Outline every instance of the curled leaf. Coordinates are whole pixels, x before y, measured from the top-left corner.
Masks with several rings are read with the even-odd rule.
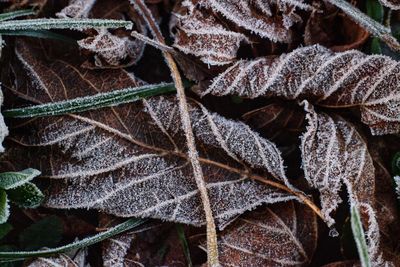
[[[126,266],[125,257],[131,245],[132,240],[134,240],[135,235],[130,233],[127,233],[108,239],[103,243],[103,251],[102,255],[103,261],[103,267],[122,267]]]
[[[302,156],[305,178],[311,186],[319,190],[321,200],[322,212],[332,225],[334,221],[330,216],[331,212],[337,209],[338,205],[342,200],[339,194],[342,185],[346,186],[350,203],[372,203],[374,198],[375,179],[373,162],[366,144],[353,125],[349,123],[342,118],[337,116],[329,116],[324,113],[317,113],[312,109],[306,101],[305,109],[308,113],[307,117],[309,124],[307,131],[303,134],[300,147]]]
[[[286,0],[282,1],[278,0],[257,1],[243,0],[200,0],[199,5],[210,9],[222,15],[228,20],[247,30],[264,38],[267,38],[275,42],[283,42],[288,43],[291,39],[291,34],[289,28],[295,23],[301,21],[301,18],[295,13],[297,9],[310,10],[312,7],[300,0]]]
[[[177,15],[179,20],[177,29],[178,29],[175,39],[174,47],[187,54],[191,54],[200,58],[205,63],[211,65],[221,65],[231,63],[235,59],[237,51],[241,42],[247,39],[243,34],[234,32],[227,29],[212,16],[203,13],[196,9],[188,7],[188,14],[184,15]]]
[[[341,108],[356,107],[361,111],[361,121],[369,126],[373,134],[377,135],[400,132],[400,97],[399,86],[400,82],[399,75],[400,64],[388,57],[379,55],[366,55],[358,51],[354,50],[339,53],[335,53],[319,45],[315,45],[297,49],[288,54],[284,54],[278,57],[266,57],[253,60],[243,60],[239,61],[215,78],[207,89],[201,92],[201,95],[209,94],[222,95],[236,94],[240,96],[255,98],[260,96],[269,97],[278,97],[294,100],[306,99],[314,104],[331,108]]]

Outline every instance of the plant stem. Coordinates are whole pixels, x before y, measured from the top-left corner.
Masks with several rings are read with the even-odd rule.
[[[181,77],[176,64],[172,56],[169,52],[163,51],[163,55],[171,71],[171,74],[175,84],[178,99],[182,125],[185,133],[188,150],[188,155],[192,166],[196,184],[199,190],[206,218],[207,234],[208,266],[220,266],[218,255],[218,248],[216,228],[209,198],[198,154],[195,143],[194,135],[191,126],[191,121],[187,102]],[[164,45],[166,44],[164,39],[151,13],[146,6],[143,0],[131,0],[135,7],[142,16],[150,29],[154,38],[160,43]]]

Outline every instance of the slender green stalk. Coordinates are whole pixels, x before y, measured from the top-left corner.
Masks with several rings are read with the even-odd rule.
[[[65,101],[51,103],[22,108],[7,110],[2,112],[5,117],[22,118],[44,116],[51,116],[64,114],[81,112],[89,110],[118,105],[139,100],[143,98],[175,91],[175,86],[171,83],[163,83],[161,84],[130,88],[103,93],[85,97],[77,98]]]
[[[63,253],[68,251],[85,247],[89,246],[121,233],[136,227],[142,224],[147,221],[144,219],[130,219],[106,231],[84,239],[71,243],[67,245],[55,248],[48,249],[36,251],[27,251],[5,252],[0,252],[0,262],[6,262],[12,260],[20,260],[33,257],[42,257],[49,256],[54,254]]]
[[[192,267],[193,265],[191,259],[191,257],[189,247],[187,240],[185,236],[184,230],[182,226],[183,225],[178,224],[177,223],[176,228],[183,250],[187,263],[188,267]]]
[[[39,30],[48,29],[71,29],[80,30],[90,28],[115,28],[124,27],[128,29],[132,29],[132,23],[128,21],[120,20],[94,19],[58,19],[50,18],[46,19],[40,18],[42,19],[30,19],[20,20],[4,21],[0,22],[0,30]]]
[[[366,244],[365,234],[362,225],[359,212],[358,207],[353,205],[351,208],[351,226],[353,234],[356,244],[361,264],[362,267],[371,267],[371,263],[368,251],[367,242]]]
[[[12,19],[23,16],[34,15],[36,12],[32,9],[24,9],[22,10],[18,10],[10,12],[0,14],[0,21],[3,21]]]

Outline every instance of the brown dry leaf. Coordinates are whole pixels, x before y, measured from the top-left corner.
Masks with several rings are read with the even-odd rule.
[[[61,267],[87,267],[88,265],[86,262],[86,250],[81,250],[72,258],[65,254],[59,254],[58,256],[48,257],[41,257],[34,260],[26,266],[29,267],[56,267],[54,266]]]
[[[345,185],[349,196],[349,200],[352,205],[359,203],[364,203],[372,206],[374,202],[375,181],[375,171],[372,159],[368,151],[367,145],[354,126],[338,116],[330,116],[324,113],[316,113],[312,107],[306,102],[304,102],[305,109],[308,113],[306,117],[309,123],[307,130],[302,136],[300,149],[301,149],[305,178],[311,186],[319,190],[323,214],[332,224],[334,221],[330,216],[331,212],[335,211],[342,201],[339,193],[342,186]]]
[[[400,0],[380,0],[382,4],[394,10],[399,10],[400,8]]]
[[[366,30],[354,22],[347,16],[338,11],[338,9],[327,3],[318,1],[314,1],[315,8],[308,19],[304,32],[304,41],[305,45],[310,45],[319,44],[329,48],[333,51],[338,52],[343,52],[352,49],[356,49],[363,45],[368,39],[370,35]],[[331,26],[335,24],[335,28]]]
[[[301,204],[291,201],[286,203],[270,205],[256,210],[242,216],[220,234],[220,239],[219,244],[221,265],[227,266],[307,266],[313,256],[317,243],[317,224],[315,214]]]
[[[130,266],[126,262],[125,258],[131,246],[131,242],[135,239],[135,235],[131,233],[125,233],[114,237],[110,238],[103,242],[102,252],[103,266],[106,267],[119,267]]]
[[[186,6],[187,14],[183,15],[176,15],[178,19],[177,24],[177,31],[175,38],[174,47],[187,54],[190,54],[198,57],[205,63],[211,65],[222,65],[230,63],[235,60],[237,51],[239,49],[240,43],[246,40],[246,38],[243,34],[234,32],[227,29],[210,14],[202,12],[195,8],[192,2],[186,1],[184,4],[191,6]]]
[[[293,100],[306,99],[316,105],[332,108],[345,108],[354,107],[360,109],[362,122],[369,126],[373,134],[378,135],[400,132],[400,63],[388,57],[380,55],[366,55],[359,51],[353,50],[340,53],[335,53],[319,45],[298,48],[290,53],[275,57],[266,57],[253,60],[240,60],[214,79],[209,87],[201,92],[201,95],[211,94],[220,96],[234,94],[245,97],[255,98],[260,97],[278,97]]]
[[[310,10],[311,6],[307,4],[302,0],[268,0],[264,1],[260,0],[253,1],[249,0],[198,0],[198,6],[208,8],[221,15],[228,20],[243,28],[264,38],[267,38],[275,42],[282,42],[289,43],[291,40],[291,36],[290,27],[297,22],[301,21],[301,17],[295,12],[298,10]]]
[[[95,29],[91,31],[91,36],[78,41],[78,45],[93,56],[93,60],[85,62],[83,66],[87,68],[117,68],[129,66],[138,62],[142,56],[145,46],[143,42],[130,36],[129,31],[123,30],[111,32],[106,29]],[[147,34],[146,28],[135,12],[130,6],[128,1],[122,1],[116,5],[114,1],[104,1],[86,0],[70,0],[69,5],[55,15],[59,17],[64,18],[84,18],[91,17],[113,19],[125,19],[126,12],[135,23],[137,31],[143,34]]]
[[[101,210],[121,217],[149,217],[196,225],[204,224],[204,215],[191,167],[187,160],[185,140],[181,126],[176,98],[155,97],[141,102],[72,115],[35,119],[27,122],[22,126],[34,134],[14,135],[14,139],[23,146],[27,146],[33,162],[28,162],[30,167],[38,166],[51,183],[45,206],[57,208],[88,208]],[[198,103],[190,100],[190,113],[199,153],[215,218],[221,229],[238,215],[263,203],[271,203],[293,199],[293,196],[276,188],[251,180],[253,168],[262,176],[290,187],[284,172],[282,159],[275,145],[260,136],[243,123],[230,120],[209,112]],[[25,99],[38,103],[58,101],[138,84],[132,76],[123,71],[85,71],[60,59],[46,62],[42,50],[25,42],[16,41],[16,58],[19,62],[13,64],[18,87],[16,93]],[[26,81],[26,70],[29,74],[30,82]],[[21,62],[25,69],[17,70]]]

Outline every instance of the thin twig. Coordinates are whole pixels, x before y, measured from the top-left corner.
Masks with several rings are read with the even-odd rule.
[[[172,56],[169,52],[163,51],[163,55],[171,71],[171,74],[177,90],[177,96],[179,101],[179,105],[181,120],[185,134],[188,148],[188,154],[193,170],[196,183],[199,190],[206,218],[207,234],[208,265],[213,267],[216,266],[220,266],[218,256],[217,234],[214,220],[203,174],[199,159],[198,153],[196,149],[195,141],[190,119],[188,106],[181,77],[176,64]],[[131,0],[131,1],[136,9],[141,15],[150,29],[154,38],[163,45],[165,45],[165,41],[151,13],[142,0]]]

